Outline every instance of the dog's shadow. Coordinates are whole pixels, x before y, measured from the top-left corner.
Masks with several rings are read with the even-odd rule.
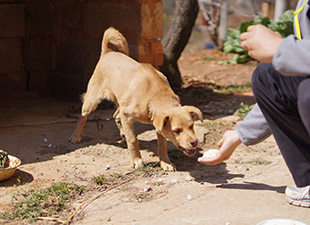
[[[225,184],[230,180],[237,177],[244,177],[244,174],[235,174],[229,173],[226,168],[226,163],[222,163],[214,166],[204,165],[197,162],[198,157],[202,156],[202,149],[198,148],[195,155],[191,157],[187,156],[179,150],[169,141],[167,141],[168,154],[171,161],[176,167],[178,172],[179,171],[189,172],[196,182],[219,184]],[[103,124],[104,130],[96,130],[96,123],[88,123],[84,132],[86,135],[81,143],[72,146],[79,148],[97,144],[100,143],[126,149],[127,147],[126,141],[122,141],[117,127],[114,120],[104,121]],[[135,132],[139,141],[139,148],[141,152],[145,151],[154,155],[157,156],[157,138],[155,128],[151,125],[139,123],[134,123]],[[143,159],[146,164],[147,160]],[[159,164],[155,164],[155,166],[159,166]]]
[[[178,171],[185,171],[189,172],[191,177],[197,182],[200,183],[223,184],[227,183],[230,180],[237,177],[242,178],[244,177],[244,174],[233,174],[229,172],[226,168],[226,163],[221,163],[217,165],[205,165],[200,163],[196,160],[204,154],[201,153],[202,149],[198,148],[197,147],[197,151],[194,156],[190,157],[183,155],[182,157],[181,155],[179,159],[173,160],[173,156],[171,161],[174,163]]]
[[[171,161],[176,167],[178,172],[179,171],[189,172],[196,182],[211,183],[217,184],[219,183],[223,184],[236,177],[244,177],[244,174],[232,174],[227,171],[226,167],[226,163],[222,163],[214,166],[204,165],[197,162],[198,157],[202,156],[202,149],[198,148],[195,155],[191,157],[187,156],[179,150],[169,141],[167,141],[168,154]],[[153,154],[157,156],[157,143],[156,132],[153,126],[139,123],[135,123],[135,131],[137,135],[139,140],[139,149],[142,151],[146,151]],[[80,144],[87,146],[94,144],[100,143],[109,145],[113,145],[118,147],[126,149],[127,147],[126,141],[121,141],[117,127],[113,124],[109,124],[107,127],[109,127],[109,132],[101,136],[100,140],[96,138],[90,138],[90,136],[84,137],[84,141]],[[114,123],[114,121],[108,121],[105,123]],[[146,132],[152,133],[145,136]],[[159,163],[154,165],[159,166]],[[141,135],[142,139],[138,136]]]

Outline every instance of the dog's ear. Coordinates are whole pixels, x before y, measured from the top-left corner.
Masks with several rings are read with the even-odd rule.
[[[198,115],[198,119],[199,118],[201,122],[203,122],[203,118],[202,113],[199,109],[193,106],[184,106],[184,107],[189,114],[190,114],[193,119],[194,121]]]
[[[153,120],[153,124],[158,132],[160,132],[165,126],[169,120],[170,119],[170,115],[166,114],[167,113],[163,113],[155,117],[154,122]]]

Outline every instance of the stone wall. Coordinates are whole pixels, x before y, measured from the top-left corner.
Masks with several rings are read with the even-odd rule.
[[[24,69],[24,62],[22,49],[23,43],[25,36],[25,17],[24,4],[9,4],[14,1],[8,1],[7,4],[0,4],[0,92],[3,93],[9,92],[13,90],[20,91],[26,90],[27,75]]]
[[[163,9],[161,0],[115,0],[111,1],[101,0],[8,0],[0,2],[0,94],[29,91],[38,93],[42,95],[71,99],[78,99],[79,95],[86,90],[87,83],[99,58],[102,36],[105,29],[112,26],[119,30],[127,39],[129,46],[130,56],[139,61],[150,63],[157,67],[163,63],[163,52],[160,40],[162,33],[162,19]]]

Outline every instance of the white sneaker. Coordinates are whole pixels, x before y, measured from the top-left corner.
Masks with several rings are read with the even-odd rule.
[[[291,204],[296,206],[307,207],[309,208],[310,206],[310,185],[309,185],[305,187],[299,188],[294,185],[290,186],[287,186],[285,192],[287,201]]]

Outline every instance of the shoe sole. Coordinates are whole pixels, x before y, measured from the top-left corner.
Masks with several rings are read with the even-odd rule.
[[[310,208],[310,201],[300,200],[294,200],[287,197],[288,198],[286,198],[289,204],[291,204],[295,206],[305,207],[306,208]]]

